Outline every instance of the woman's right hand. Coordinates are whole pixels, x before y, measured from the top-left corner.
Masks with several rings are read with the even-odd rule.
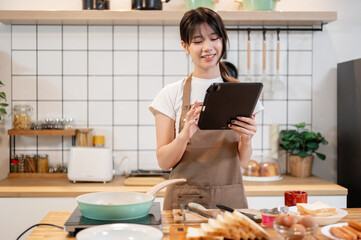
[[[187,112],[185,120],[184,126],[180,134],[181,134],[188,140],[190,139],[197,130],[198,128],[198,121],[202,106],[201,105],[197,106],[197,101],[192,108]]]

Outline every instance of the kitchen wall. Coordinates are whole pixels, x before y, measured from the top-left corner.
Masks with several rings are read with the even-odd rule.
[[[106,135],[106,147],[112,147],[119,157],[124,154],[129,157],[121,164],[121,169],[126,170],[141,168],[156,169],[154,120],[147,108],[154,96],[165,84],[178,80],[192,71],[192,62],[184,53],[179,44],[178,30],[177,26],[79,26],[43,25],[6,25],[0,24],[0,77],[5,84],[8,97],[13,105],[23,103],[32,105],[34,109],[33,118],[42,120],[46,117],[73,117],[79,127],[93,127],[95,134]],[[271,95],[265,95],[261,98],[266,109],[256,117],[259,127],[253,142],[255,154],[266,154],[269,150],[269,125],[278,123],[281,129],[304,120],[313,130],[322,132],[330,142],[329,146],[321,147],[321,151],[327,154],[327,161],[315,161],[314,173],[334,182],[336,177],[336,63],[360,57],[360,26],[361,20],[357,13],[361,6],[358,0],[349,0],[342,3],[335,1],[303,1],[301,6],[297,1],[281,1],[278,6],[278,10],[323,10],[338,11],[338,20],[325,26],[324,32],[305,32],[281,33],[281,61],[280,74],[286,88]],[[35,152],[35,146],[39,145],[39,152],[49,153],[50,162],[54,164],[68,161],[67,153],[71,142],[69,138],[53,137],[21,137],[16,139],[17,150],[21,152]],[[243,80],[246,74],[246,33],[230,31],[230,49],[226,58],[239,68],[240,74],[239,80]],[[22,1],[0,2],[0,9],[80,9],[82,5],[75,1],[62,2],[62,7],[55,1],[40,2],[35,1]],[[251,76],[260,81],[262,65],[261,66],[262,34],[253,32],[251,36]],[[5,131],[11,127],[11,122],[8,117],[2,125],[1,142],[1,176],[6,176],[8,169],[8,137]],[[275,74],[275,57],[276,37],[275,33],[267,32],[267,78],[272,79]],[[182,9],[184,2],[175,0],[163,6],[170,9]],[[233,1],[221,1],[216,9],[228,9],[235,6]],[[117,9],[128,9],[131,1],[125,6],[125,1],[112,1],[112,7],[121,6]]]

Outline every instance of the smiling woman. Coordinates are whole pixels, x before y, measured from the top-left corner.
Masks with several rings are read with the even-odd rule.
[[[202,7],[186,12],[180,22],[180,28],[181,44],[184,50],[192,59],[194,66],[193,73],[177,82],[168,85],[162,89],[152,102],[150,109],[155,116],[157,141],[157,155],[158,165],[164,170],[172,169],[169,178],[185,178],[188,182],[167,187],[163,209],[170,209],[179,208],[183,204],[194,202],[198,203],[208,208],[216,208],[216,204],[221,204],[236,208],[247,208],[247,201],[244,192],[243,181],[239,167],[249,160],[252,152],[251,141],[257,130],[257,126],[254,117],[238,117],[232,121],[227,130],[199,130],[198,121],[206,91],[211,84],[226,82],[238,82],[238,80],[229,76],[225,67],[220,61],[227,51],[228,36],[222,20],[218,14],[211,9]],[[253,113],[263,110],[259,101]],[[219,169],[223,169],[224,174],[220,174]]]

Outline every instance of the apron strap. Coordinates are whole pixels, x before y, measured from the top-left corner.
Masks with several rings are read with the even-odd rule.
[[[184,124],[187,112],[188,112],[191,107],[190,101],[191,93],[191,86],[192,74],[190,74],[185,81],[185,83],[183,89],[182,108],[182,110],[179,125],[179,132],[177,133],[180,133],[184,126]]]

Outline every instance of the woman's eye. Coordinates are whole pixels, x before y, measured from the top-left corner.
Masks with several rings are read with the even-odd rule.
[[[202,43],[202,41],[195,41],[192,43],[198,44]]]
[[[215,41],[219,39],[219,37],[218,37],[210,39],[213,41]]]

